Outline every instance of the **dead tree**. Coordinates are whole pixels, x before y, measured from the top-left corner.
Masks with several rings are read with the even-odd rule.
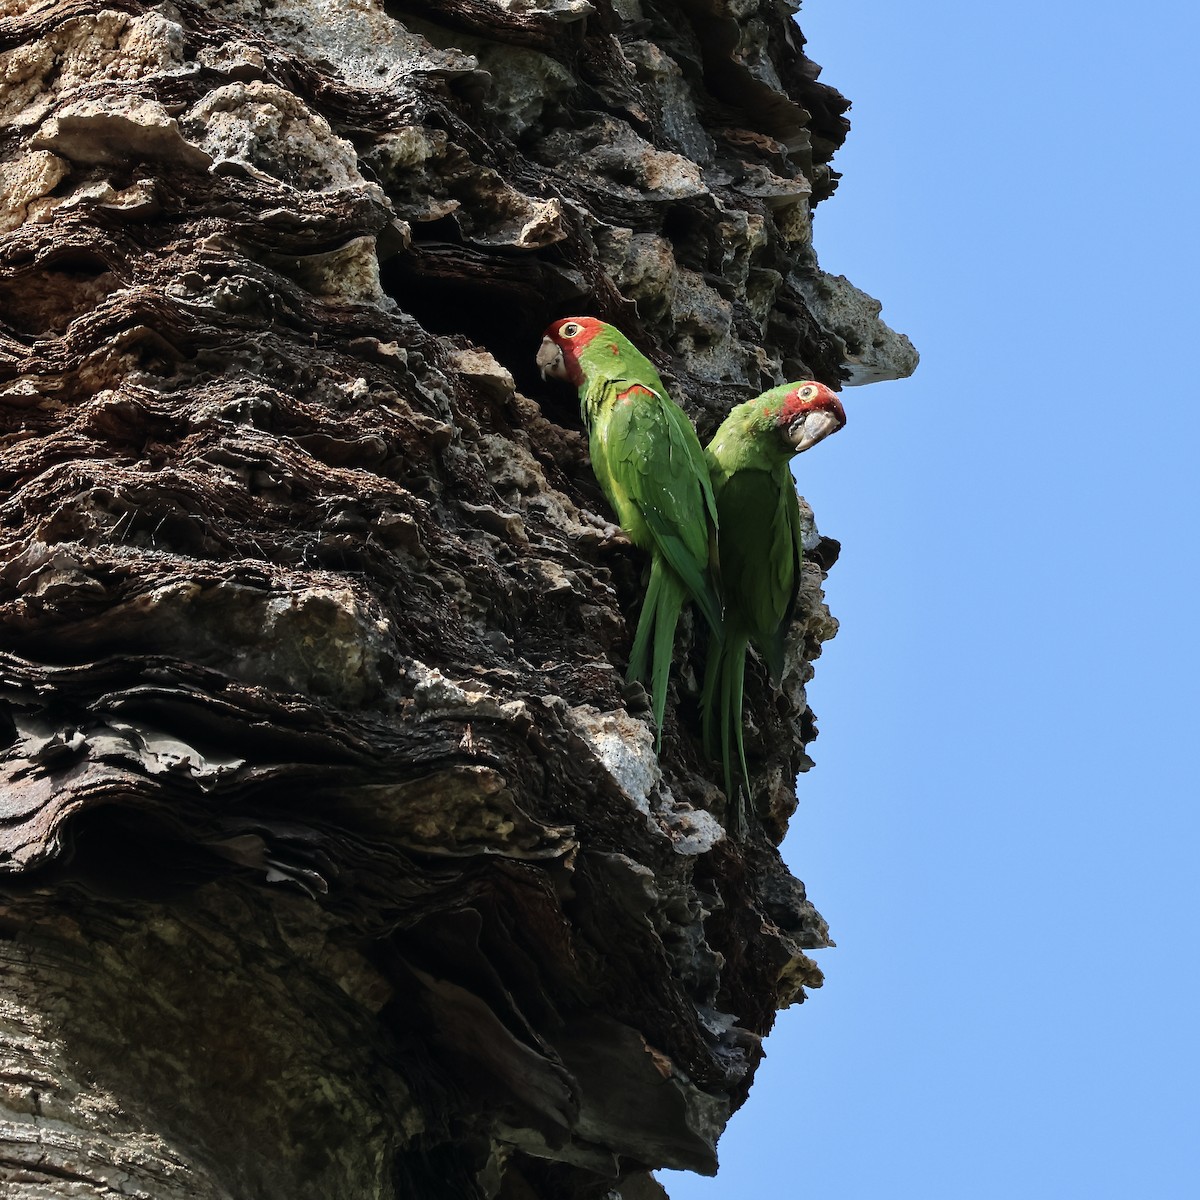
[[[582,311],[614,321],[654,358],[705,436],[732,404],[787,378],[861,382],[911,371],[912,347],[877,321],[878,304],[818,269],[810,244],[810,209],[835,186],[828,161],[847,130],[844,99],[818,79],[787,5],[766,0],[167,0],[7,0],[0,33],[0,1178],[13,1199],[126,1194],[165,1200],[339,1197],[570,1198],[661,1195],[648,1168],[714,1169],[717,1135],[746,1094],[775,1012],[821,981],[805,950],[828,945],[826,925],[777,855],[814,728],[803,690],[821,643],[835,631],[820,590],[837,545],[814,532],[783,694],[750,672],[747,741],[756,780],[754,832],[743,846],[724,837],[719,770],[699,748],[696,673],[703,651],[684,629],[659,762],[643,700],[621,685],[645,561],[614,529],[588,467],[574,396],[537,378],[532,359],[549,320]]]

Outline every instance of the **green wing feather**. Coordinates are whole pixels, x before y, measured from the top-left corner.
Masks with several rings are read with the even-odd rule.
[[[786,584],[787,602],[781,618],[768,642],[758,645],[768,666],[772,682],[778,687],[782,677],[786,639],[796,608],[802,574],[804,551],[800,509],[794,483],[789,469],[785,489],[781,489],[781,504],[783,508],[781,527],[786,524],[787,536],[779,550],[779,563],[784,562],[790,554],[791,564],[790,583]]]
[[[727,620],[745,630],[762,652],[794,603],[796,568],[795,532],[798,528],[798,507],[791,476],[785,463],[771,469],[741,469],[727,478],[720,490],[719,508],[723,536],[720,547],[723,570],[728,576]]]
[[[604,376],[588,381],[581,391],[582,410],[589,433],[593,470],[629,539],[652,554],[650,579],[632,645],[627,678],[645,681],[653,641],[650,681],[654,715],[660,745],[675,631],[682,608],[689,597],[699,606],[715,636],[723,636],[721,605],[710,575],[710,557],[718,513],[705,457],[689,419],[668,396],[651,368],[645,378]]]
[[[606,443],[608,469],[615,490],[624,496],[640,520],[621,521],[632,536],[642,524],[649,535],[648,549],[659,551],[686,586],[712,629],[721,629],[721,606],[709,577],[710,527],[716,524],[717,512],[706,465],[696,434],[682,411],[663,395],[620,403],[615,397],[630,385],[624,381],[615,381],[614,398],[601,437]]]

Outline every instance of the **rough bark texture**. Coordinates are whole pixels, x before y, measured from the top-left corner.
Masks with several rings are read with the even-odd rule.
[[[786,378],[858,383],[911,371],[912,347],[877,321],[878,304],[818,269],[810,245],[810,207],[834,188],[828,161],[847,129],[841,96],[819,82],[787,5],[764,0],[223,0],[150,6],[131,0],[8,0],[0,24],[0,1003],[0,1181],[6,1196],[571,1198],[662,1195],[648,1168],[714,1169],[716,1137],[747,1091],[775,1012],[821,981],[805,950],[829,945],[826,926],[777,854],[814,729],[803,686],[833,624],[819,589],[837,546],[813,533],[784,691],[774,696],[757,667],[747,682],[757,821],[745,846],[724,837],[718,770],[698,748],[696,671],[703,654],[684,629],[660,764],[641,697],[621,685],[645,562],[612,527],[588,466],[573,394],[536,378],[532,356],[550,319],[582,311],[613,320],[648,351],[706,436],[733,403]]]

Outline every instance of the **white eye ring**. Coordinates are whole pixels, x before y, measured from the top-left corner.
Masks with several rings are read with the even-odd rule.
[[[580,332],[581,328],[577,323],[569,322],[560,329],[560,335],[569,338],[573,338]]]
[[[811,386],[807,386],[802,388],[800,394],[801,396],[806,398],[814,394],[814,390]]]

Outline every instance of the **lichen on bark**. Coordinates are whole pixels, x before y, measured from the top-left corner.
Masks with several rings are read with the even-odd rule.
[[[822,978],[807,952],[829,944],[827,927],[777,853],[815,729],[803,688],[834,624],[820,589],[838,547],[813,527],[783,691],[750,673],[747,744],[756,779],[754,834],[741,845],[724,836],[724,798],[699,745],[696,678],[703,652],[685,621],[659,761],[644,700],[621,683],[645,563],[613,527],[589,468],[573,396],[539,380],[532,360],[545,324],[576,311],[611,319],[645,348],[705,436],[732,405],[785,378],[864,382],[910,372],[913,349],[879,322],[877,303],[819,269],[811,244],[811,208],[832,193],[846,101],[818,80],[788,6],[765,0],[407,0],[193,0],[27,0],[0,17],[0,634],[0,1176],[8,1195],[507,1197],[653,1196],[652,1167],[714,1171],[716,1138],[747,1093],[774,1015]]]

